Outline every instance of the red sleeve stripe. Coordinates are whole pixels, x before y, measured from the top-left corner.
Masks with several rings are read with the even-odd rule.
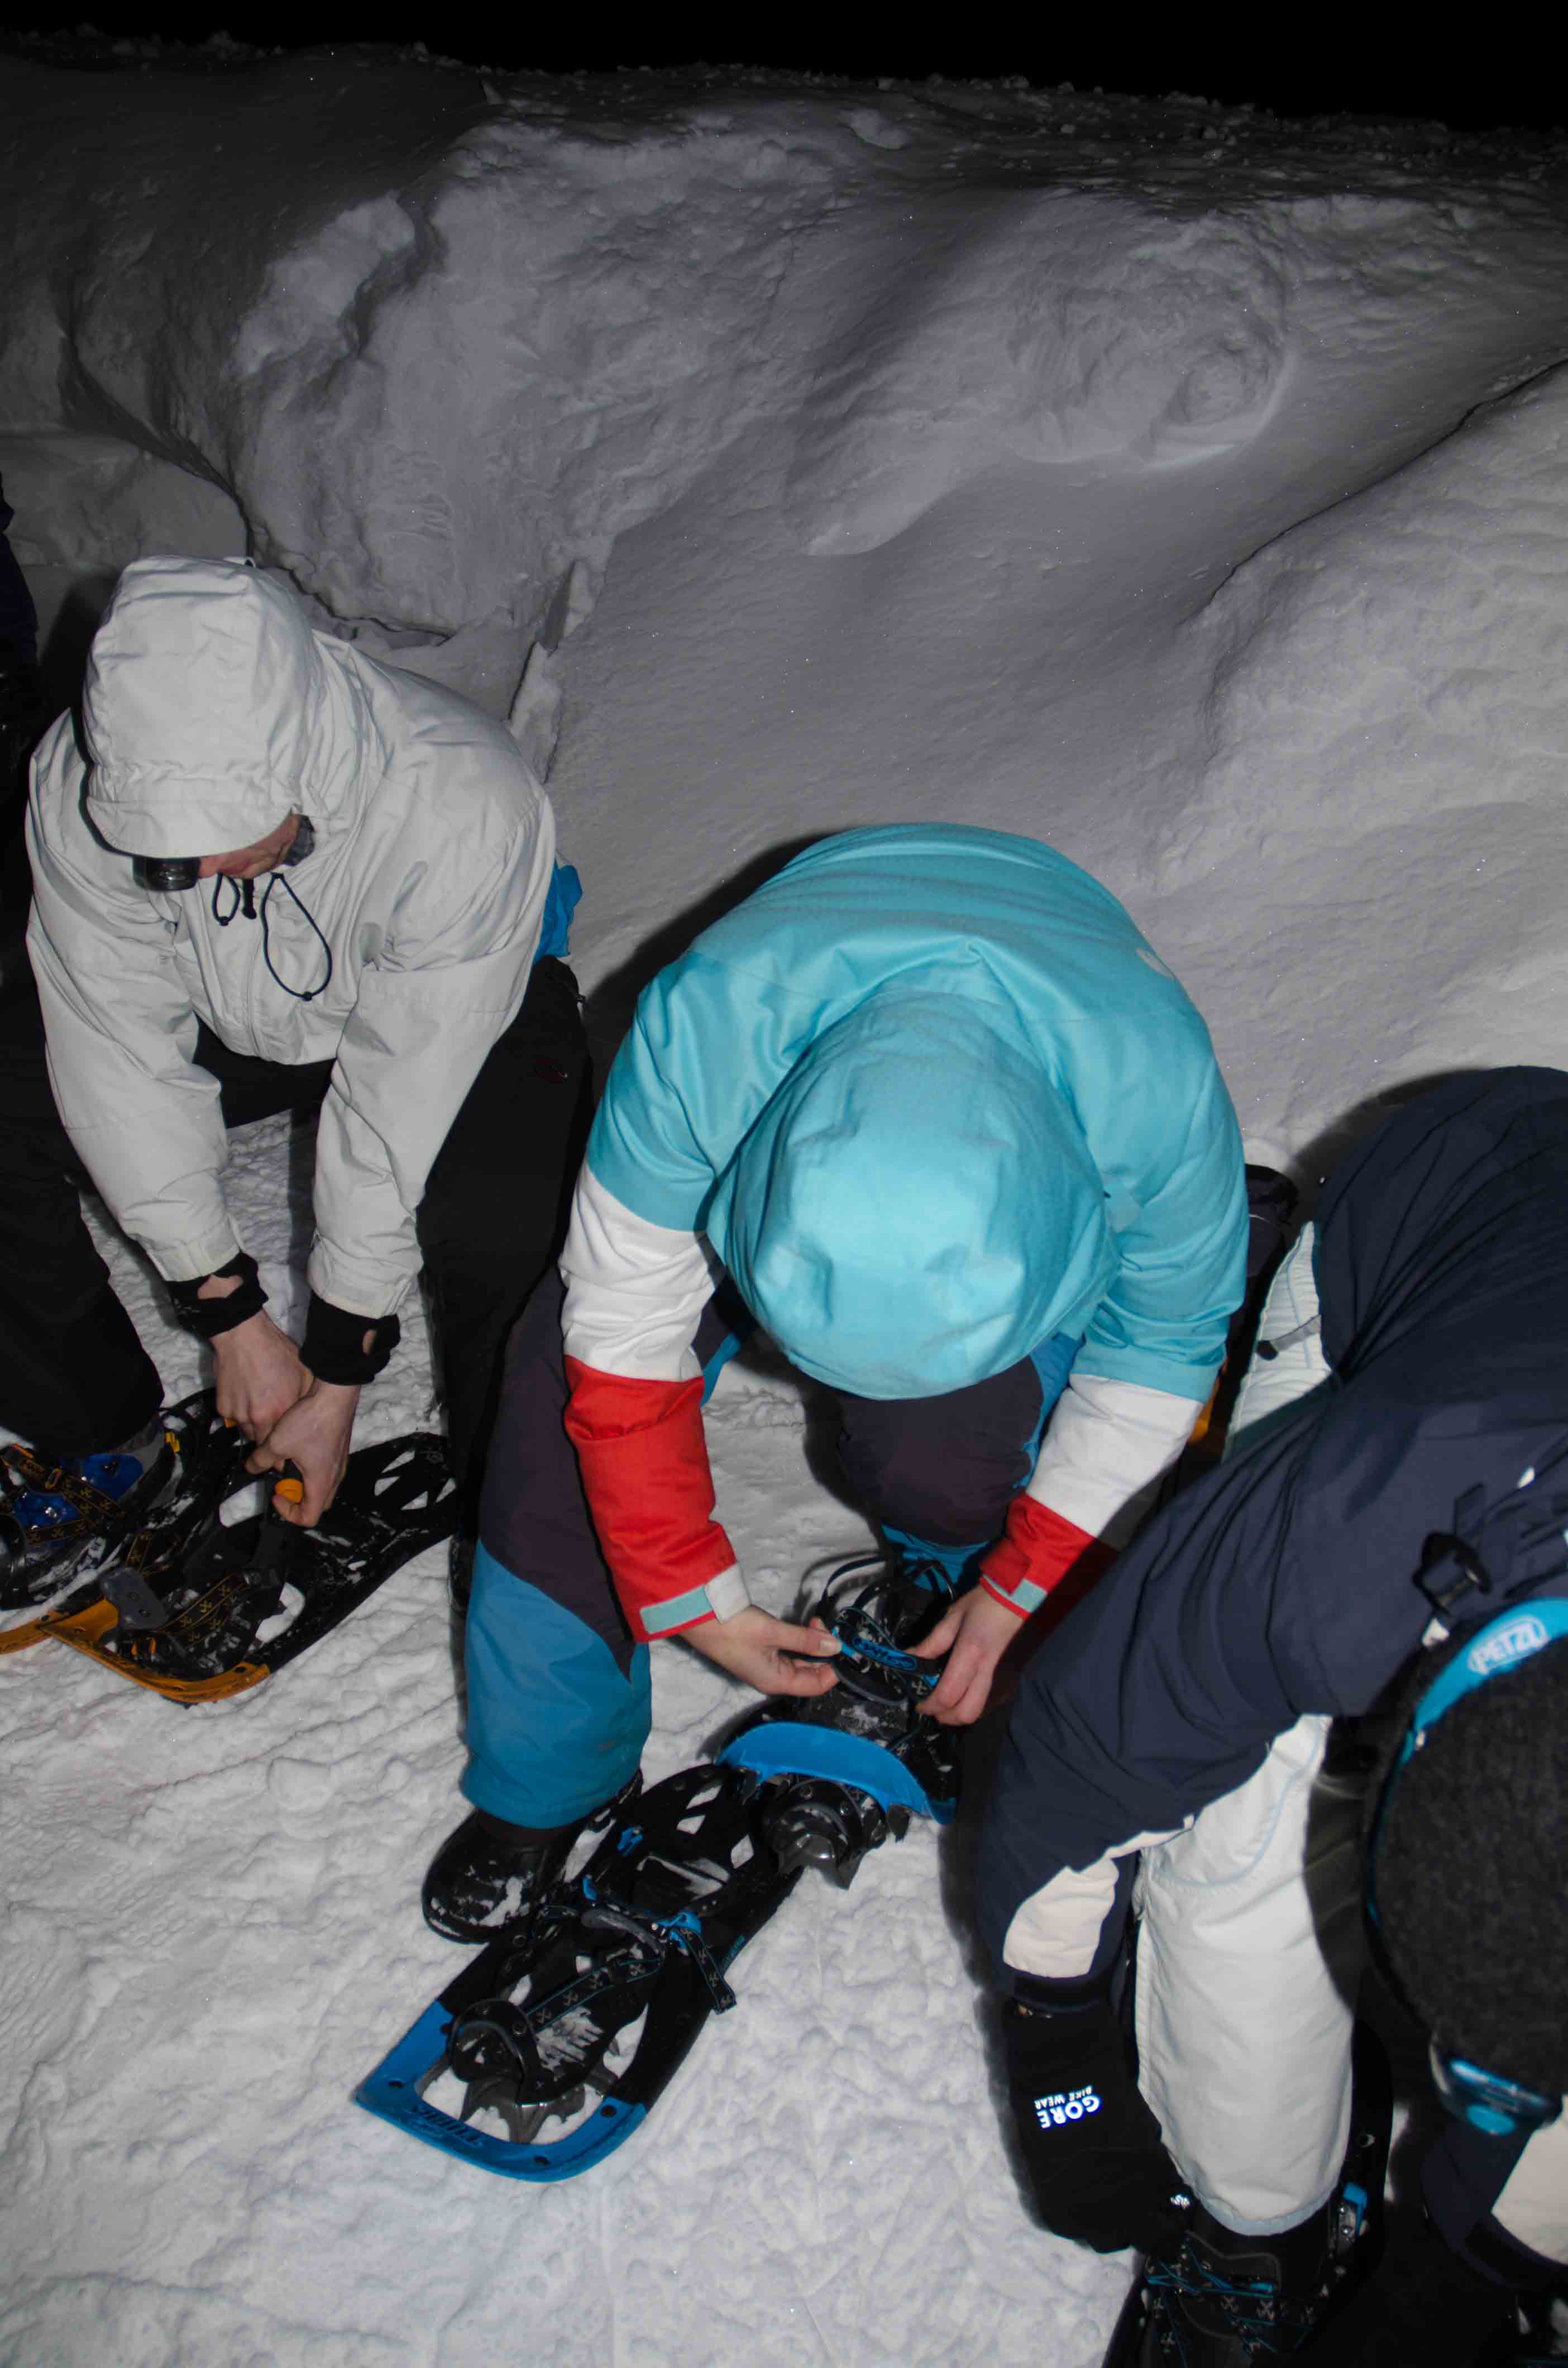
[[[988,1592],[1024,1617],[1037,1608],[1081,1558],[1088,1556],[1109,1563],[1110,1551],[1086,1531],[1023,1491],[1012,1499],[1003,1536],[986,1556],[980,1574]]]
[[[708,1615],[680,1604],[736,1562],[733,1548],[714,1517],[714,1494],[700,1410],[703,1383],[700,1376],[676,1383],[633,1379],[604,1372],[568,1357],[565,1361],[570,1394],[564,1421],[578,1457],[588,1507],[623,1609],[637,1636],[669,1633]],[[676,1617],[667,1627],[659,1608],[675,1608]]]

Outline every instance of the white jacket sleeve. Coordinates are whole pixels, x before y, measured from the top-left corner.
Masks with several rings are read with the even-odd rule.
[[[579,1177],[561,1267],[566,1285],[563,1327],[565,1354],[599,1372],[641,1380],[683,1383],[700,1371],[692,1345],[701,1314],[716,1284],[710,1259],[698,1235],[656,1224],[626,1208],[584,1165]]]
[[[1204,1402],[1142,1384],[1074,1372],[1052,1413],[1028,1493],[1038,1502],[1090,1536],[1119,1547],[1128,1542],[1151,1503],[1161,1478],[1181,1454]]]
[[[422,868],[374,964],[367,966],[343,1034],[318,1133],[314,1193],[316,1236],[309,1265],[309,1282],[320,1299],[372,1319],[394,1313],[420,1269],[415,1215],[437,1155],[493,1046],[516,1017],[527,990],[554,862],[554,825],[548,802],[540,798],[526,826],[508,833],[500,848],[453,845],[441,864]]]
[[[110,1211],[168,1281],[193,1281],[229,1262],[240,1247],[221,1189],[227,1145],[216,1079],[194,1064],[198,1020],[175,965],[170,931],[145,894],[131,886],[128,863],[77,832],[68,852],[54,824],[63,811],[74,814],[81,778],[68,716],[47,736],[34,762],[35,792],[27,825],[35,892],[28,940],[45,1023],[51,1079],[65,1130]]]

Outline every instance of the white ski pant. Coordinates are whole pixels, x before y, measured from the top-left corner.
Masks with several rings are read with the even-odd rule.
[[[1181,2172],[1201,2203],[1237,2232],[1267,2234],[1296,2225],[1326,2201],[1336,2182],[1348,2134],[1351,2038],[1361,1958],[1359,1801],[1354,1790],[1335,1790],[1320,1775],[1330,1720],[1311,1714],[1279,1736],[1255,1776],[1200,1813],[1189,1828],[1143,1853],[1134,1899],[1141,1915],[1135,2010],[1142,2088]],[[1273,1358],[1254,1356],[1237,1399],[1231,1440],[1284,1416],[1329,1376],[1319,1343],[1311,1225],[1304,1229],[1274,1281],[1259,1323],[1258,1343],[1279,1343]]]

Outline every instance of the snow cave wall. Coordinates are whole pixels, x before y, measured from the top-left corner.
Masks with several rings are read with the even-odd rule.
[[[334,628],[515,716],[541,770],[571,709],[555,776],[593,891],[579,965],[590,987],[621,966],[601,1030],[608,1050],[657,918],[681,921],[771,845],[891,812],[960,815],[1051,837],[1127,897],[1208,1012],[1255,1144],[1286,1156],[1381,1077],[1469,1058],[1555,1057],[1562,1018],[1551,918],[1563,714],[1554,699],[1555,363],[1568,351],[1564,196],[1538,156],[1450,152],[1415,128],[1320,127],[1302,143],[1249,114],[993,87],[862,88],[761,77],[494,78],[366,50],[88,71],[0,61],[8,142],[0,162],[0,453],[19,552],[54,630],[62,686],[120,565],[151,549],[252,553],[286,573]]]
[[[192,69],[73,73],[7,60],[9,147],[0,170],[6,315],[0,332],[0,450],[26,563],[72,580],[104,575],[158,541],[208,552],[250,546],[351,632],[501,706],[573,561],[600,569],[616,535],[665,507],[758,417],[787,418],[796,440],[785,506],[799,547],[820,554],[870,549],[1000,455],[1190,454],[1243,436],[1267,405],[1285,354],[1284,279],[1267,224],[1118,188],[1042,153],[1039,106],[993,92],[980,104],[760,86],[700,94],[636,77],[603,85],[424,70],[382,52],[323,52],[206,72],[192,107]]]
[[[1558,368],[1472,415],[1431,450],[1354,499],[1298,527],[1244,564],[1183,631],[1205,681],[1196,792],[1155,844],[1148,882],[1172,951],[1190,942],[1222,1059],[1267,1083],[1275,1139],[1295,1144],[1396,1080],[1443,1069],[1534,1060],[1561,1066],[1568,1039],[1568,957],[1563,952],[1564,792],[1568,764],[1568,369]],[[1216,913],[1245,915],[1245,930],[1216,934]]]

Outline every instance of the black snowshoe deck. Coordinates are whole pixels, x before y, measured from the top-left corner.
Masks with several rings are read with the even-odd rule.
[[[781,1866],[768,1837],[768,1791],[753,1776],[704,1762],[673,1776],[626,1805],[579,1874],[556,1885],[524,1934],[501,1935],[476,1956],[355,2093],[361,2106],[431,2145],[505,2176],[540,2183],[586,2171],[632,2135],[677,2070],[710,2014],[734,2006],[725,1970],[794,1888],[801,1868]],[[447,2078],[464,2090],[458,2111],[446,2110],[426,2093]],[[502,2123],[505,2136],[474,2124],[482,2112]]]
[[[203,1442],[201,1475],[169,1520],[138,1532],[124,1554],[29,1626],[28,1644],[55,1637],[129,1680],[184,1704],[218,1700],[251,1690],[327,1635],[413,1555],[449,1536],[457,1522],[457,1500],[443,1440],[432,1434],[414,1434],[355,1452],[333,1507],[313,1530],[299,1530],[267,1509],[224,1527],[220,1518],[222,1504],[255,1481],[244,1467],[249,1443],[225,1429],[220,1441]],[[0,1647],[18,1650],[22,1632],[13,1631]]]

